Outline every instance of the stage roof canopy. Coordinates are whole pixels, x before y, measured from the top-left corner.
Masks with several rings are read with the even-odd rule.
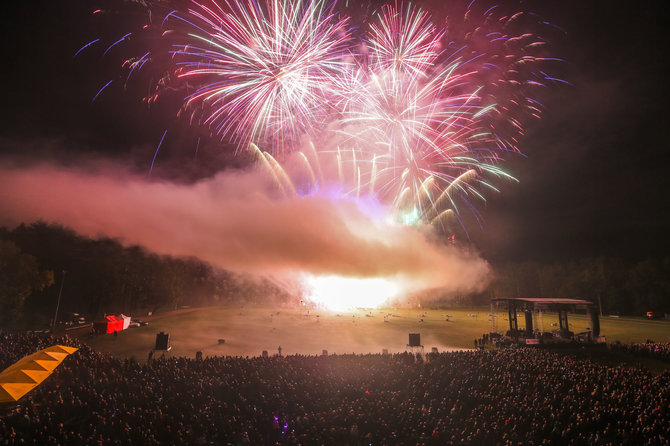
[[[591,312],[595,311],[595,304],[588,300],[568,298],[493,298],[490,303],[503,303],[509,310],[516,309],[527,311],[545,310],[554,311],[569,311],[573,312],[577,310],[585,310]]]
[[[586,300],[581,299],[563,298],[495,298],[490,301],[495,302],[518,302],[523,303],[546,304],[554,304],[577,305],[594,305],[594,303]]]

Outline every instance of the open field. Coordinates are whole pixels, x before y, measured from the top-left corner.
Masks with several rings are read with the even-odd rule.
[[[221,355],[259,356],[264,349],[273,355],[281,345],[283,354],[320,354],[324,348],[330,353],[377,353],[387,348],[390,352],[405,351],[409,332],[418,332],[427,352],[434,346],[441,351],[474,347],[474,339],[492,330],[492,321],[488,309],[410,310],[375,309],[336,313],[320,310],[308,310],[289,309],[208,307],[156,315],[149,319],[150,326],[129,329],[116,336],[110,335],[87,337],[88,331],[83,329],[74,334],[98,350],[122,357],[134,357],[143,362],[154,345],[156,334],[161,331],[169,332],[172,349],[167,355],[194,357],[196,351],[202,351],[205,356]],[[611,318],[606,316],[601,319],[601,334],[607,337],[608,342],[619,340],[624,343],[644,341],[649,338],[659,342],[670,342],[670,321],[649,321],[639,318]],[[586,331],[589,322],[587,316],[570,314],[570,329],[575,332]],[[553,330],[552,324],[557,322],[557,315],[549,313],[543,317],[544,331]],[[503,332],[508,328],[507,314],[499,313],[496,319],[498,332]],[[523,318],[519,317],[519,326],[523,327]],[[218,339],[225,339],[225,344],[218,344]]]

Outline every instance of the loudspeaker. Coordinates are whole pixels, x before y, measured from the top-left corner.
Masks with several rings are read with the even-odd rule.
[[[196,354],[196,360],[202,360],[203,355],[202,351],[197,351]]]
[[[322,356],[328,356],[328,350],[324,349],[322,351]]]
[[[410,333],[409,336],[409,344],[407,344],[411,347],[417,347],[421,346],[420,339],[420,334],[418,333]]]
[[[161,332],[156,335],[156,339],[155,348],[157,350],[169,350],[169,334],[167,333]]]
[[[267,350],[263,350],[262,353],[262,357],[264,358],[268,358],[268,352]]]

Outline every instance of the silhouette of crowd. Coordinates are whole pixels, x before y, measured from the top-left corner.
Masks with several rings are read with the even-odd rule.
[[[0,444],[77,445],[114,444],[225,444],[432,445],[537,445],[544,444],[573,445],[665,445],[670,441],[670,372],[655,376],[643,369],[605,366],[543,349],[511,349],[426,354],[300,356],[179,358],[157,358],[146,364],[112,358],[66,338],[57,339],[33,334],[0,334],[0,368],[4,368],[25,355],[57,342],[81,348],[66,358],[50,378],[15,405],[4,406],[0,415]]]
[[[647,357],[667,362],[670,362],[670,343],[657,343],[652,341],[648,341],[643,343],[623,344],[613,344],[612,346],[613,350],[621,351],[642,357]]]

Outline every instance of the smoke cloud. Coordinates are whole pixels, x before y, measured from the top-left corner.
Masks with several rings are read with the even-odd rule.
[[[489,269],[487,263],[477,256],[452,247],[433,244],[416,228],[393,224],[365,213],[355,201],[318,196],[273,198],[267,193],[266,178],[256,171],[226,171],[214,177],[191,184],[156,181],[129,173],[119,166],[76,170],[48,165],[0,168],[0,224],[10,227],[39,220],[61,224],[89,237],[105,236],[115,238],[128,245],[137,244],[159,254],[196,257],[228,270],[257,274],[279,275],[304,272],[316,275],[340,275],[354,277],[395,277],[414,283],[413,289],[443,287],[452,291],[474,291],[484,287]]]

